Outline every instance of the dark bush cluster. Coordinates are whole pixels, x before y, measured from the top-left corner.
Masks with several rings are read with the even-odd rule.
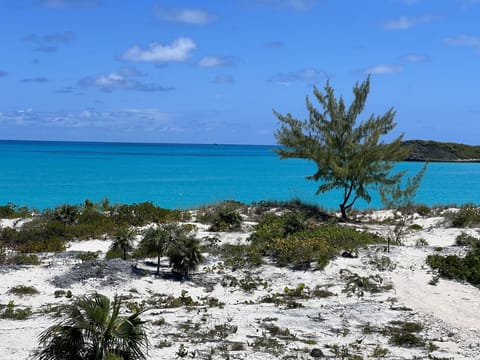
[[[436,254],[429,255],[426,260],[427,264],[433,269],[437,271],[440,276],[450,279],[454,279],[468,282],[476,286],[480,286],[480,246],[474,245],[464,258],[453,255],[444,256]]]
[[[455,227],[460,228],[472,226],[480,224],[480,208],[472,204],[467,204],[461,208],[456,212],[452,214],[451,218],[452,226]]]

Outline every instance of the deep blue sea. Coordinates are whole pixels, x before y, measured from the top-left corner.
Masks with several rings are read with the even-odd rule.
[[[302,160],[280,160],[273,150],[273,146],[165,144],[87,143],[61,142],[0,141],[0,204],[12,203],[39,209],[51,208],[65,203],[78,204],[87,199],[97,202],[107,197],[111,203],[134,203],[149,201],[166,208],[190,208],[230,199],[249,203],[262,200],[287,200],[296,198],[319,205],[327,209],[337,209],[341,195],[335,192],[316,196],[315,192],[318,185],[304,178],[315,171],[314,163]],[[480,163],[430,163],[418,193],[416,202],[430,205],[449,204],[480,203]],[[399,163],[398,169],[408,169],[412,175],[422,167],[421,163]],[[359,202],[356,208],[381,208],[382,204],[376,195],[370,204]]]

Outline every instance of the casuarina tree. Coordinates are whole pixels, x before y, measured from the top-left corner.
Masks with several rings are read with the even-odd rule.
[[[371,202],[371,189],[384,185],[392,185],[401,180],[401,176],[391,172],[396,162],[405,159],[409,150],[402,145],[403,134],[397,137],[389,143],[384,142],[382,137],[392,131],[396,125],[394,121],[395,111],[391,109],[381,116],[372,115],[358,123],[358,118],[364,109],[370,87],[370,77],[353,87],[354,99],[348,107],[342,97],[337,98],[328,81],[323,92],[314,87],[314,95],[321,107],[317,109],[307,96],[306,104],[309,114],[308,118],[304,120],[295,119],[291,114],[283,115],[273,110],[281,123],[275,134],[278,143],[283,146],[277,152],[281,159],[298,158],[314,161],[318,170],[306,179],[320,182],[316,195],[335,189],[340,189],[344,196],[339,206],[343,219],[347,220],[347,212],[359,198]]]

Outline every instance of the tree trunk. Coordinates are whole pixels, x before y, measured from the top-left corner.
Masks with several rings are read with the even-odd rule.
[[[156,273],[158,277],[160,274],[160,255],[157,255],[157,271]]]
[[[346,210],[345,204],[341,204],[339,205],[340,207],[342,218],[343,221],[347,221],[348,220],[346,212],[347,208]]]

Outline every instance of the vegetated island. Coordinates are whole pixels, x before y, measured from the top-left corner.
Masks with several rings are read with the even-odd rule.
[[[476,146],[457,143],[443,142],[424,140],[409,140],[403,142],[403,145],[410,147],[412,151],[405,161],[419,161],[442,162],[480,162],[480,146]]]

